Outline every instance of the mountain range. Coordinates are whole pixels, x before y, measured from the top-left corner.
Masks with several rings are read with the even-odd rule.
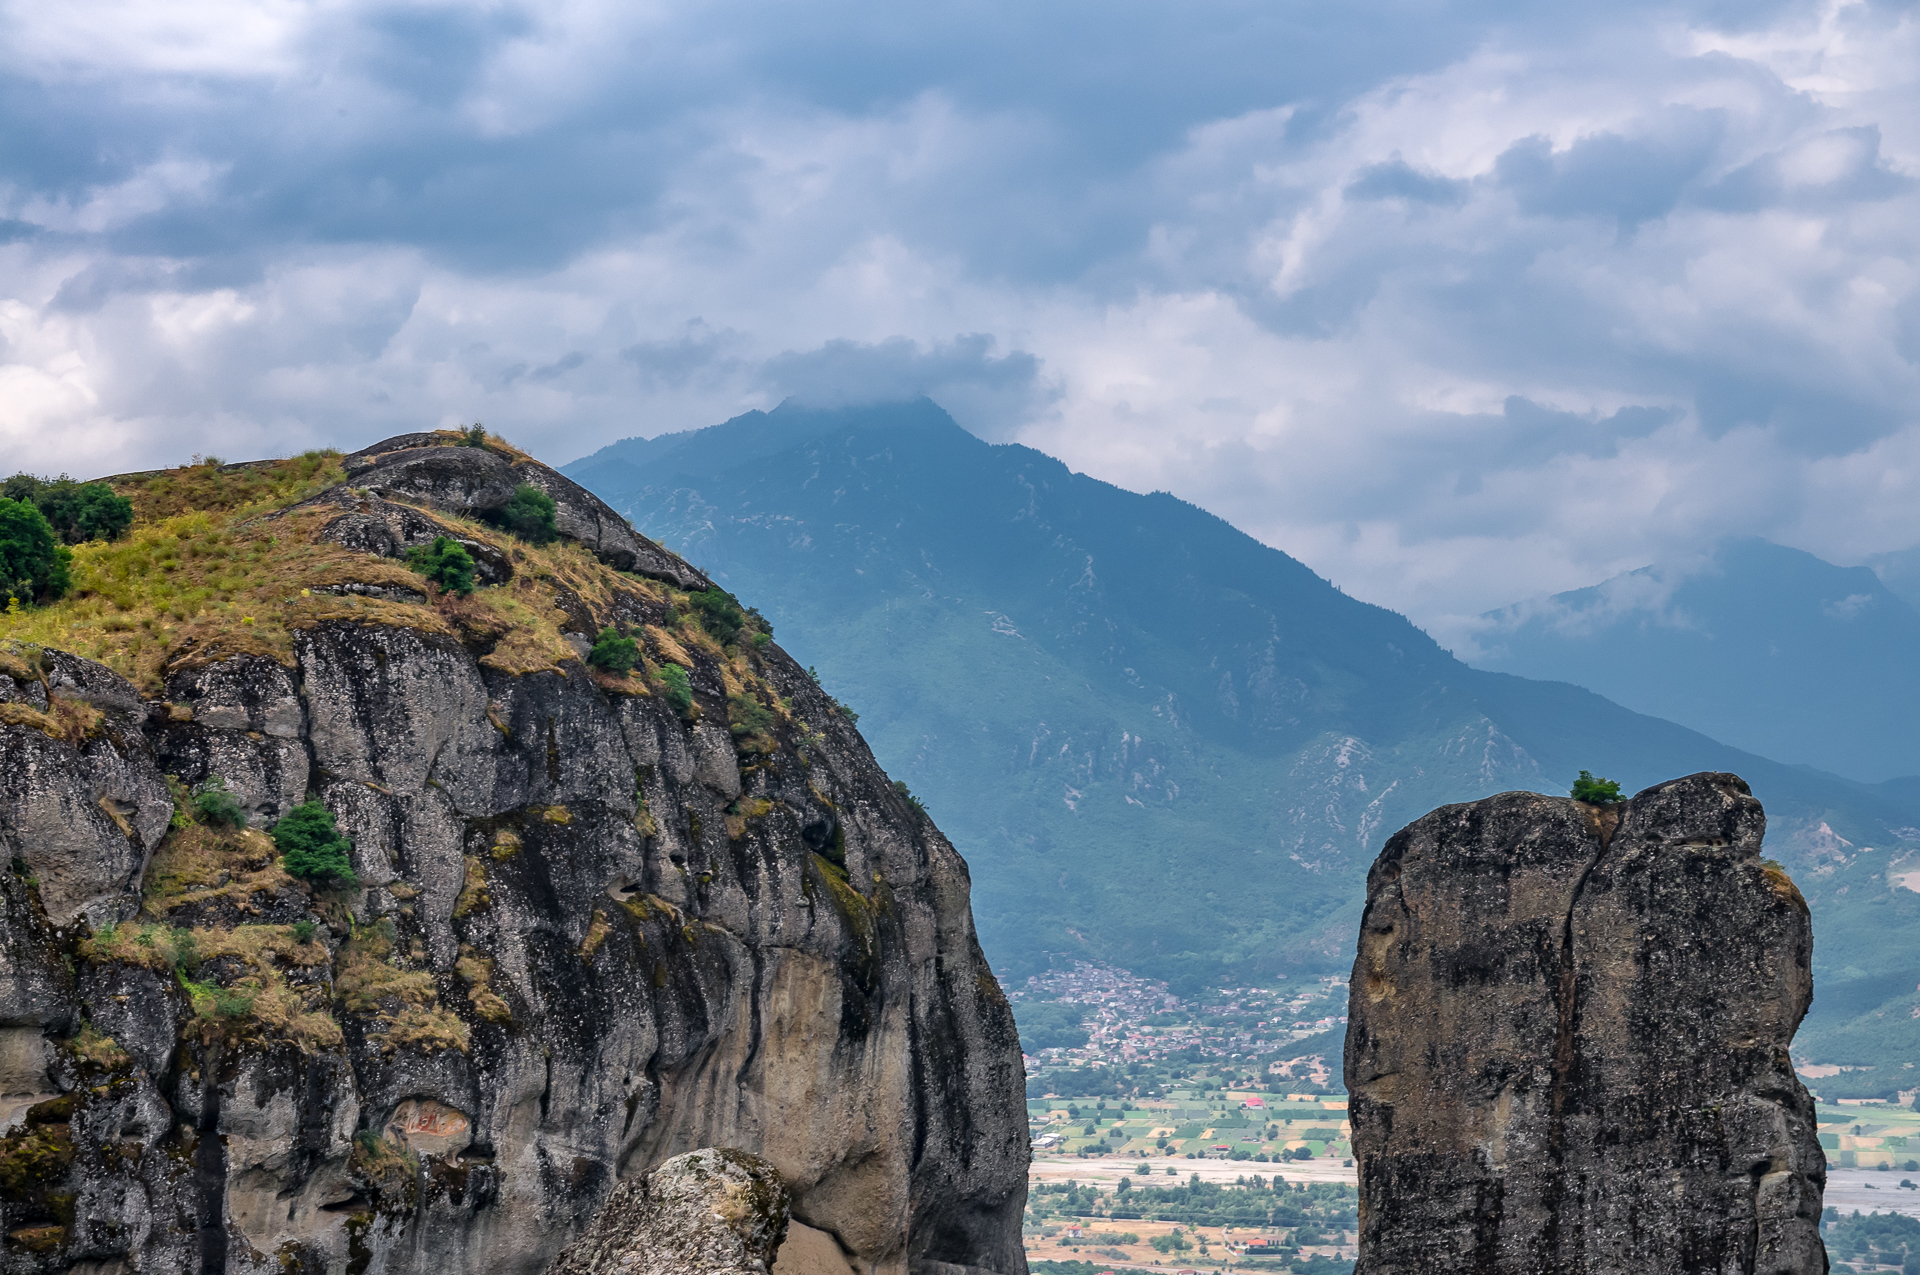
[[[632,521],[766,613],[779,641],[855,711],[884,766],[918,795],[970,861],[981,940],[997,968],[1016,977],[1065,957],[1101,960],[1185,987],[1347,967],[1367,867],[1389,833],[1435,806],[1517,788],[1562,793],[1582,768],[1635,788],[1698,770],[1732,770],[1747,779],[1770,813],[1769,850],[1789,864],[1815,912],[1820,993],[1802,1045],[1882,1069],[1919,1055],[1908,1009],[1920,976],[1920,895],[1893,885],[1889,865],[1920,845],[1920,784],[1868,784],[1763,757],[1578,687],[1467,666],[1402,616],[1347,596],[1299,562],[1169,493],[1135,494],[1081,474],[1029,447],[983,443],[925,399],[827,411],[786,404],[705,429],[615,443],[564,468]]]
[[[1706,553],[1658,563],[1587,588],[1517,604],[1483,616],[1475,665],[1528,677],[1571,681],[1637,711],[1656,714],[1762,755],[1875,782],[1920,773],[1920,668],[1920,614],[1868,567],[1840,567],[1802,551],[1755,538],[1723,541]]]

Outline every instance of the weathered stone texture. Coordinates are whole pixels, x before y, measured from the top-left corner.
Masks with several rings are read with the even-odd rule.
[[[768,1275],[788,1230],[791,1203],[778,1171],[762,1158],[734,1150],[705,1149],[673,1157],[643,1179],[629,1180],[616,1187],[591,1229],[548,1269],[547,1275]]]
[[[291,657],[182,662],[152,703],[102,667],[51,651],[0,687],[0,820],[0,888],[0,1112],[0,1231],[0,1273],[100,1269],[268,1275],[537,1275],[588,1225],[615,1188],[690,1150],[728,1146],[762,1157],[782,1179],[802,1241],[785,1270],[1025,1275],[1019,1231],[1027,1156],[1023,1069],[1012,1017],[973,936],[966,865],[925,815],[900,797],[831,700],[775,645],[752,654],[754,675],[792,711],[774,744],[744,748],[727,731],[727,671],[704,649],[691,655],[699,721],[685,721],[658,695],[602,687],[580,662],[513,676],[454,639],[396,622],[325,621],[297,631]],[[192,785],[219,774],[260,827],[317,796],[351,837],[360,890],[333,902],[285,882],[236,899],[212,879],[159,924],[225,930],[310,923],[325,953],[284,970],[295,993],[318,991],[323,1023],[301,1034],[222,1011],[158,959],[143,967],[85,954],[88,930],[139,923],[148,866],[174,812],[163,774]],[[492,500],[524,478],[574,500],[551,471],[429,437],[428,458],[393,440],[355,459],[352,483],[420,503]],[[698,571],[599,525],[597,552],[701,588]],[[102,715],[86,737],[60,738],[38,725],[51,697],[89,703]],[[665,623],[665,601],[636,592],[621,619],[636,631]],[[234,983],[245,967],[221,957],[193,977]],[[406,536],[368,534],[374,551],[400,552]],[[399,991],[365,986],[386,969]],[[340,986],[357,958],[361,991]]]
[[[1818,1224],[1825,1173],[1811,1099],[1793,1072],[1786,1049],[1812,997],[1808,908],[1784,872],[1759,857],[1765,816],[1743,781],[1729,774],[1699,774],[1657,786],[1607,809],[1523,792],[1436,810],[1392,837],[1373,868],[1352,982],[1345,1067],[1360,1182],[1361,1275],[1431,1272],[1825,1272]]]

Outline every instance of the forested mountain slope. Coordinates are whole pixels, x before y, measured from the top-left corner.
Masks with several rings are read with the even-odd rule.
[[[1773,763],[1573,687],[1469,669],[1400,615],[1349,598],[1298,562],[1171,495],[1127,493],[1020,445],[986,445],[924,401],[821,413],[786,405],[697,432],[617,443],[565,468],[636,524],[763,609],[788,647],[852,708],[890,773],[909,782],[970,860],[981,937],[994,964],[1019,972],[1063,953],[1099,958],[1185,985],[1347,963],[1365,867],[1389,833],[1436,805],[1518,788],[1562,793],[1581,767],[1637,787],[1708,768],[1741,773],[1769,809],[1770,852],[1790,861],[1823,922],[1824,987],[1850,980],[1875,1003],[1920,980],[1920,959],[1879,940],[1883,925],[1920,926],[1920,897],[1884,884],[1887,849],[1920,837],[1917,796]],[[1864,904],[1863,877],[1878,880],[1872,938],[1840,919]]]

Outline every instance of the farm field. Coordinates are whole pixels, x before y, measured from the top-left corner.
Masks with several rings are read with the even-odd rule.
[[[1130,1171],[1124,1160],[1111,1158],[1096,1162],[1050,1162],[1032,1187],[1024,1234],[1029,1262],[1089,1260],[1116,1266],[1293,1270],[1315,1275],[1352,1271],[1358,1196],[1350,1179],[1351,1169],[1330,1163],[1311,1180],[1297,1176],[1226,1173],[1231,1162],[1209,1161],[1206,1175],[1183,1160],[1175,1168],[1186,1176],[1171,1178]],[[1095,1170],[1080,1177],[1062,1176],[1072,1165]]]
[[[1347,1159],[1351,1155],[1345,1097],[1259,1089],[1177,1089],[1163,1097],[1079,1099],[1037,1098],[1028,1102],[1029,1122],[1037,1154],[1193,1160],[1225,1160],[1238,1165],[1273,1165],[1278,1172],[1298,1162]]]

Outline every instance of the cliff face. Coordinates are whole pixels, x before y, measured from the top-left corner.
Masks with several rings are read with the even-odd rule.
[[[787,1270],[1025,1274],[1018,1231],[1027,1155],[1021,1060],[1010,1012],[974,940],[965,864],[927,817],[891,785],[843,714],[779,648],[727,623],[703,627],[689,595],[708,583],[561,476],[504,448],[456,448],[442,435],[412,435],[345,459],[345,482],[283,509],[250,511],[221,534],[230,553],[263,544],[278,610],[255,617],[190,616],[127,667],[139,682],[54,649],[12,647],[0,668],[0,958],[0,1110],[15,1121],[0,1143],[0,1270],[539,1273],[591,1219],[616,1183],[699,1147],[736,1148],[766,1158],[792,1194]],[[263,828],[311,795],[351,838],[358,889],[332,892],[288,876]],[[488,585],[466,599],[440,594],[391,558],[441,533],[467,543]],[[476,522],[528,481],[554,496],[561,544],[541,550]],[[218,776],[253,818],[245,832],[191,818],[183,793]],[[609,624],[640,639],[644,662],[628,677],[586,667],[590,639]],[[686,668],[694,702],[680,708],[662,670]]]
[[[1818,1226],[1825,1169],[1810,1098],[1792,1070],[1786,1049],[1812,997],[1808,910],[1785,873],[1759,858],[1765,815],[1736,776],[1704,773],[1657,786],[1611,808],[1517,792],[1434,811],[1392,837],[1373,868],[1352,982],[1345,1070],[1360,1180],[1362,1272],[1825,1272]]]

